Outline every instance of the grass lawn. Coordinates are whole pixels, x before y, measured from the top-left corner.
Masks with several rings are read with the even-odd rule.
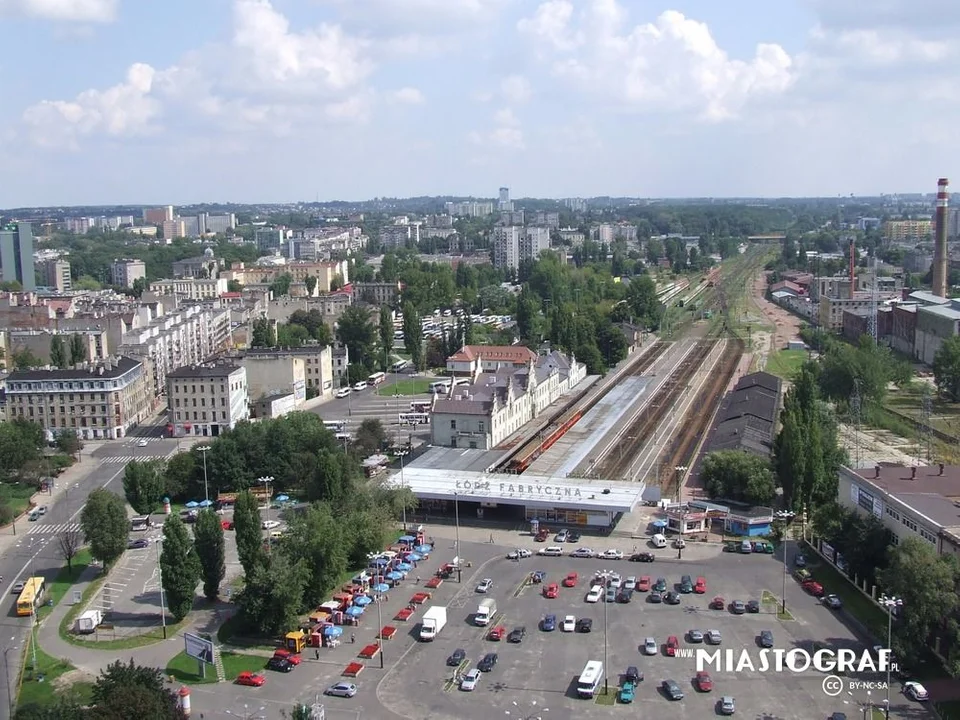
[[[878,637],[885,637],[887,629],[887,615],[877,604],[870,600],[854,587],[852,583],[830,564],[822,560],[817,565],[811,568],[814,579],[822,585],[826,594],[835,594],[840,597],[845,608]],[[816,556],[811,552],[806,557]],[[802,592],[797,585],[798,591]]]
[[[807,351],[801,350],[779,350],[769,356],[766,366],[767,371],[784,379],[791,381],[808,357]]]
[[[37,645],[36,650],[37,666],[35,672],[32,666],[32,649],[28,649],[24,654],[24,667],[19,691],[18,702],[21,707],[26,705],[33,704],[48,706],[54,704],[58,697],[55,688],[55,680],[75,668],[70,663],[50,656]],[[36,631],[32,640],[36,643]]]
[[[47,597],[48,601],[52,600],[53,605],[44,604],[37,611],[38,618],[42,619],[52,611],[53,607],[61,601],[68,593],[75,582],[93,561],[89,549],[81,548],[72,560],[72,573],[67,566],[62,567],[53,581],[47,585]]]
[[[7,503],[16,517],[26,511],[29,506],[29,500],[37,491],[37,487],[35,484],[23,483],[2,483],[0,486],[0,499]],[[21,522],[21,528],[25,525]]]
[[[382,386],[378,389],[377,394],[381,396],[412,395],[424,394],[428,393],[431,380],[420,378],[410,378],[401,380]]]
[[[595,702],[600,705],[616,705],[617,692],[618,692],[616,688],[609,688],[608,693],[601,689],[595,694]]]
[[[166,675],[175,677],[177,681],[192,684],[217,682],[216,671],[213,666],[205,666],[205,677],[201,677],[197,660],[182,652],[172,658],[165,670]],[[235,653],[222,653],[222,659],[226,680],[234,680],[242,671],[262,671],[265,667],[268,658],[260,656]]]

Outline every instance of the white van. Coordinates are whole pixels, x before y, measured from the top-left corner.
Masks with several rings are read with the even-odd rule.
[[[663,548],[667,547],[667,541],[666,537],[662,534],[659,533],[654,535],[651,539],[653,546],[657,548]]]

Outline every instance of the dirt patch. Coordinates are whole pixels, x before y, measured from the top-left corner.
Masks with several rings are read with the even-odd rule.
[[[766,299],[765,295],[768,284],[769,273],[763,272],[757,275],[754,281],[752,295],[754,303],[761,312],[769,325],[765,334],[768,336],[766,354],[787,348],[788,341],[798,338],[800,328],[804,325],[804,321],[795,315],[783,309]]]
[[[94,683],[97,678],[84,670],[74,669],[59,676],[52,681],[53,688],[58,695],[75,684],[80,682],[89,683]]]

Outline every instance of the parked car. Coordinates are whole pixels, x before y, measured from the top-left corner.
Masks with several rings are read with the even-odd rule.
[[[538,532],[534,538],[535,542],[545,542],[549,536],[549,532],[546,528],[541,528]]]
[[[486,593],[492,588],[493,584],[493,580],[489,578],[484,578],[476,587],[476,593]]]
[[[697,689],[701,692],[710,692],[713,688],[713,682],[709,673],[705,671],[701,671],[696,674],[695,682]]]
[[[280,527],[281,523],[275,520],[266,520],[262,522],[262,529],[267,530],[272,530],[276,528]]]
[[[501,641],[506,633],[506,628],[500,624],[500,626],[496,626],[489,631],[488,636],[488,640],[495,641]]]
[[[774,637],[771,630],[762,630],[759,634],[758,639],[759,645],[763,648],[774,648]]]
[[[661,593],[666,592],[667,587],[667,583],[665,578],[659,577],[656,581],[653,586],[653,590]]]
[[[815,597],[822,597],[824,594],[824,589],[822,585],[814,580],[810,579],[802,583],[802,588]]]
[[[605,592],[605,602],[612,603],[616,601],[617,594],[617,590],[612,587],[608,587]]]
[[[457,648],[447,659],[447,666],[459,666],[464,660],[466,656],[465,650],[461,648]]]
[[[637,580],[635,576],[628,576],[624,581],[622,586],[624,590],[636,590],[637,586]]]
[[[261,674],[249,671],[243,671],[236,677],[236,684],[247,686],[258,687],[264,685],[266,678]]]
[[[589,548],[583,547],[579,547],[570,553],[570,557],[577,558],[594,558],[594,552]]]
[[[623,680],[623,681],[619,690],[619,702],[622,704],[629,704],[633,702],[635,695],[635,684],[628,680]]]
[[[909,681],[903,684],[903,691],[906,696],[917,701],[924,701],[928,700],[929,696],[927,691],[922,684],[916,681]]]
[[[623,603],[625,604],[631,602],[633,593],[634,591],[624,588],[617,593],[616,600],[619,603]]]
[[[348,387],[343,387],[336,392],[335,395],[336,398],[345,398],[351,394],[351,389]]]
[[[736,707],[735,706],[735,699],[731,696],[724,696],[719,700],[718,709],[721,715],[731,715],[735,714]]]
[[[563,555],[563,548],[558,546],[547,546],[539,550],[537,554],[543,556],[553,556],[557,557]]]
[[[688,631],[687,638],[690,643],[698,644],[704,642],[704,635],[702,631],[696,629],[692,629]]]
[[[509,633],[507,637],[507,642],[517,644],[521,644],[526,634],[526,628],[522,626],[516,628]]]
[[[598,556],[599,558],[609,560],[621,560],[623,557],[623,552],[619,550],[613,549],[608,549],[601,552]]]
[[[638,553],[634,553],[627,559],[632,562],[654,562],[655,558],[654,554],[649,552],[642,552]]]
[[[760,613],[760,602],[756,600],[751,600],[746,603],[746,611],[749,613]]]
[[[541,622],[541,629],[546,632],[551,632],[555,630],[557,622],[556,615],[552,614],[548,614],[544,616]]]
[[[643,673],[635,666],[628,666],[622,678],[626,681],[632,682],[636,685],[644,679]]]
[[[802,554],[797,554],[794,558],[794,564],[796,568],[805,568],[807,564],[806,557]]]
[[[705,594],[707,589],[706,581],[704,577],[697,577],[694,587],[694,593],[699,594]]]
[[[491,672],[497,663],[498,657],[497,653],[488,653],[478,662],[477,669],[482,672]]]
[[[581,538],[580,532],[576,531],[570,531],[567,536],[567,543],[576,543],[580,542]]]
[[[551,583],[546,585],[544,589],[544,595],[546,598],[553,599],[557,598],[559,594],[559,586],[555,583]]]
[[[357,693],[357,687],[354,683],[346,682],[339,682],[326,689],[325,693],[327,695],[348,698],[354,697]]]
[[[534,554],[531,550],[523,548],[519,548],[511,551],[506,555],[507,559],[522,559],[531,557]]]
[[[663,601],[663,595],[659,592],[655,591],[651,591],[647,597],[647,602],[653,604],[661,604]]]
[[[684,594],[688,594],[693,592],[693,585],[692,578],[688,575],[684,575],[681,579],[679,586],[679,592]]]
[[[709,609],[719,610],[723,610],[726,606],[724,598],[720,596],[715,596],[712,600],[709,605]]]
[[[569,535],[568,531],[564,529],[559,531],[554,537],[554,541],[558,543],[562,543],[567,541]]]
[[[532,583],[537,584],[541,583],[545,580],[546,574],[544,571],[534,571],[531,575],[531,579]]]
[[[679,642],[677,636],[669,636],[666,643],[665,648],[665,655],[672,657],[676,656],[676,651],[679,646]]]
[[[842,601],[837,595],[833,594],[829,594],[823,598],[822,603],[831,609],[838,609],[842,608]]]
[[[658,649],[656,641],[654,637],[646,637],[643,642],[642,648],[645,655],[653,656],[658,654]]]
[[[732,614],[741,615],[746,613],[746,606],[744,602],[740,600],[734,600],[731,604],[730,610]]]
[[[561,625],[561,630],[564,632],[574,632],[576,627],[576,620],[575,616],[571,615],[566,615]]]
[[[571,573],[568,573],[562,582],[563,586],[568,588],[572,588],[576,586],[578,581],[578,575],[575,571]]]
[[[285,673],[293,670],[295,666],[292,662],[285,658],[275,656],[270,659],[267,664],[267,668],[271,670]]]
[[[671,605],[677,605],[681,603],[681,598],[680,594],[674,591],[670,591],[663,598],[665,603]]]
[[[714,645],[718,645],[722,644],[722,635],[719,630],[712,629],[707,631],[705,635],[705,639],[708,644]]]
[[[592,619],[588,618],[580,618],[576,624],[576,631],[582,633],[590,633],[592,629]]]
[[[604,591],[602,587],[598,585],[594,585],[587,594],[585,599],[587,603],[596,603],[600,601],[603,591]]]
[[[465,691],[473,691],[476,687],[481,676],[481,671],[476,667],[470,669],[463,677],[460,684],[460,690]]]
[[[676,681],[667,679],[662,682],[661,686],[666,696],[673,701],[678,701],[683,699],[684,695],[679,685]]]
[[[641,592],[649,592],[651,585],[651,578],[648,576],[641,576],[637,583],[637,590]]]

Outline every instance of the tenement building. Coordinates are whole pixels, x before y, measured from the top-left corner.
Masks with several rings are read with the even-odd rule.
[[[249,419],[249,400],[246,369],[235,365],[222,363],[211,363],[182,367],[166,375],[169,406],[169,422],[167,429],[170,436],[179,437],[192,435],[197,436],[216,437],[226,430],[233,429],[239,421]]]

